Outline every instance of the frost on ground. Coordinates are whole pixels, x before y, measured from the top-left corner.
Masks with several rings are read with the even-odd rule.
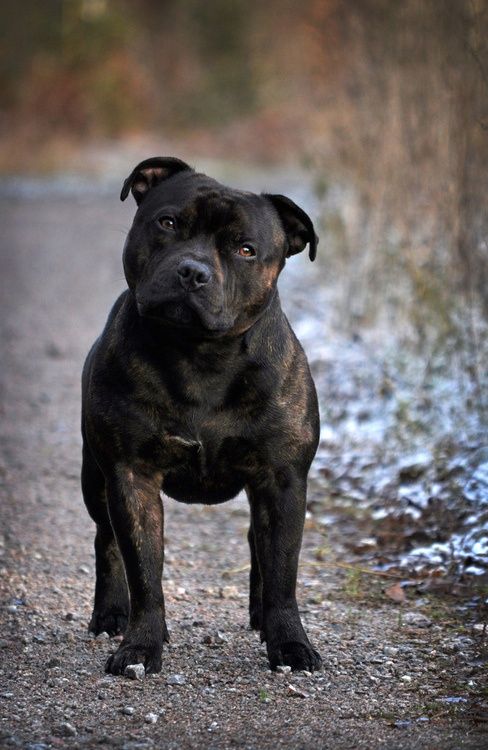
[[[187,507],[165,500],[167,551],[164,577],[171,642],[164,652],[162,674],[133,679],[104,675],[103,664],[118,640],[90,637],[87,632],[94,584],[93,529],[80,495],[79,376],[82,360],[123,283],[120,254],[132,207],[118,203],[116,186],[99,194],[74,190],[50,193],[45,189],[2,196],[2,426],[0,440],[1,524],[0,747],[32,748],[113,746],[123,748],[352,748],[480,748],[486,743],[488,712],[486,685],[486,519],[488,456],[476,410],[462,407],[473,397],[466,382],[464,392],[453,397],[453,382],[443,373],[391,350],[380,337],[346,336],[328,325],[332,296],[320,284],[320,268],[294,258],[283,276],[282,300],[307,349],[321,400],[323,434],[309,486],[309,504],[299,576],[299,600],[304,622],[324,660],[324,670],[313,675],[269,672],[264,647],[247,625],[247,507],[242,497],[219,507]]]

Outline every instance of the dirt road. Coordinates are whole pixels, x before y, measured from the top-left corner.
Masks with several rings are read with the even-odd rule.
[[[470,692],[480,688],[480,634],[463,629],[447,617],[437,618],[416,600],[402,607],[384,596],[358,598],[349,570],[320,564],[323,538],[313,523],[307,523],[300,570],[299,601],[311,639],[323,656],[324,669],[315,675],[270,673],[263,645],[247,625],[247,504],[240,498],[219,507],[187,507],[165,500],[167,551],[164,578],[171,643],[163,655],[163,672],[140,682],[103,674],[106,654],[118,644],[106,638],[91,639],[87,632],[94,582],[93,529],[80,495],[79,376],[84,355],[102,326],[111,303],[124,285],[119,255],[134,206],[119,203],[116,183],[106,190],[50,188],[4,193],[0,203],[2,233],[1,316],[1,521],[0,746],[40,750],[53,747],[188,748],[444,748],[481,748],[488,741],[483,717],[466,711]],[[298,258],[282,298],[300,328],[300,312],[314,294],[311,275],[305,289],[300,275],[310,273]],[[392,580],[370,577],[371,587],[381,593]]]

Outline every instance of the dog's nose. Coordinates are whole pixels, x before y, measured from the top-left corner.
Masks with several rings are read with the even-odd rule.
[[[204,264],[198,261],[192,259],[188,259],[180,262],[177,268],[177,272],[180,284],[186,291],[193,291],[207,284],[211,277],[210,269]]]

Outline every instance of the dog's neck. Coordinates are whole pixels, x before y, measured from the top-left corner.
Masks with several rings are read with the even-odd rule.
[[[134,316],[141,333],[152,349],[161,352],[171,350],[174,355],[180,352],[182,356],[192,356],[196,359],[210,357],[232,358],[254,350],[259,341],[261,344],[279,317],[283,315],[277,288],[276,287],[267,304],[251,324],[236,334],[216,336],[195,335],[193,331],[186,332],[181,329],[171,327],[150,319],[142,319],[138,314],[132,295],[129,296],[128,303]]]

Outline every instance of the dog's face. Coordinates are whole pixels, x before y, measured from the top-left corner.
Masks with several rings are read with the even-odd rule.
[[[122,201],[131,190],[139,206],[124,249],[124,270],[129,287],[134,295],[140,316],[155,319],[164,325],[191,330],[192,334],[203,337],[237,335],[247,330],[259,317],[269,304],[275,292],[277,278],[285,263],[286,258],[310,245],[310,258],[314,260],[317,241],[310,218],[287,197],[275,195],[258,195],[228,188],[201,174],[196,173],[186,164],[176,159],[156,157],[140,163],[125,181],[121,196]]]

